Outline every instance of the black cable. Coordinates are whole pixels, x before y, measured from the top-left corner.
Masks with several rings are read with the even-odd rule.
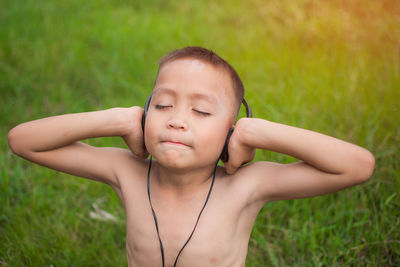
[[[164,267],[164,254],[163,245],[159,234],[159,230],[156,216],[155,212],[153,208],[150,196],[150,186],[149,182],[150,172],[152,161],[152,156],[150,156],[150,160],[148,172],[147,183],[147,188],[149,201],[151,208],[153,216],[155,223],[157,233],[160,244],[161,253],[162,257],[162,266]]]
[[[162,266],[164,267],[165,266],[164,259],[164,251],[162,242],[160,237],[157,219],[156,214],[153,208],[150,195],[150,181],[149,183],[151,165],[152,161],[152,156],[150,156],[150,160],[147,178],[147,187],[148,197],[153,216],[157,233],[158,238],[159,240],[162,259]],[[216,164],[214,169],[212,182],[206,199],[204,204],[198,216],[197,220],[193,229],[189,237],[178,253],[175,260],[174,265],[174,267],[176,267],[177,262],[180,255],[185,247],[188,243],[192,237],[197,226],[202,213],[208,201],[211,194],[215,179],[217,164]]]

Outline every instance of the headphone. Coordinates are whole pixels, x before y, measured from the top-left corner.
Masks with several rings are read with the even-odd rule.
[[[228,162],[229,158],[228,150],[228,146],[230,138],[234,130],[234,128],[230,128],[228,132],[227,137],[225,141],[224,147],[220,156],[220,158],[224,163]],[[145,123],[148,111],[152,96],[152,94],[150,94],[150,95],[146,101],[144,108],[144,112],[142,118],[142,127],[143,135],[144,137],[144,133]],[[246,110],[246,115],[247,119],[252,117],[252,113],[250,108],[246,100],[243,97],[242,103],[244,106]]]

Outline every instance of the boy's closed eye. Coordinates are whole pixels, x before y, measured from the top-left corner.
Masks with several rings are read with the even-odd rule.
[[[155,105],[155,108],[158,109],[164,109],[169,107],[173,107],[170,105]]]
[[[194,111],[202,116],[209,116],[212,114],[207,112],[206,112],[195,109],[192,110]]]
[[[202,116],[209,116],[212,114],[208,112],[207,112],[197,109],[192,109],[193,111]],[[157,109],[161,109],[159,110],[165,109],[173,106],[171,105],[155,105],[156,110]]]

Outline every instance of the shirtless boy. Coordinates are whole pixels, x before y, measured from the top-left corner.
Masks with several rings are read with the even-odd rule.
[[[10,147],[14,153],[32,162],[73,175],[87,178],[110,185],[119,197],[125,208],[127,233],[126,239],[128,266],[185,266],[245,266],[249,239],[253,224],[261,208],[270,201],[311,197],[334,192],[366,181],[372,174],[375,162],[372,154],[362,147],[319,133],[258,118],[242,118],[235,123],[237,113],[243,98],[243,87],[238,76],[231,66],[209,50],[197,47],[189,47],[172,52],[162,59],[146,117],[143,136],[141,119],[144,111],[139,107],[123,108],[119,107],[98,111],[60,115],[23,123],[10,130],[8,137]],[[253,160],[255,148],[269,150],[293,156],[300,161],[288,164],[260,161],[242,165]],[[79,141],[90,137],[121,136],[131,150],[111,147],[94,147]],[[228,145],[229,160],[224,166],[216,166],[229,131],[234,126]]]

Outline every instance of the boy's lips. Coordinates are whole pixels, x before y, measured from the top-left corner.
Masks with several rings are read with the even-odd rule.
[[[190,146],[184,143],[178,141],[166,140],[167,141],[162,141],[161,143],[173,145],[180,146],[190,147]]]

